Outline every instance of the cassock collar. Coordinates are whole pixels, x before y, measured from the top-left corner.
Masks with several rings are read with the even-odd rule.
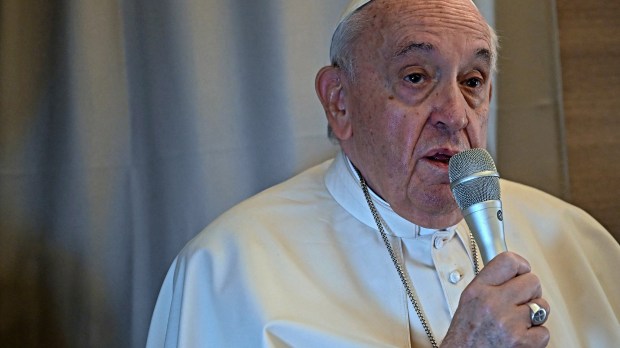
[[[370,227],[376,230],[377,226],[370,211],[361,187],[358,176],[352,164],[343,152],[340,151],[328,170],[325,176],[325,183],[328,190],[337,202],[358,220]],[[370,191],[371,198],[383,220],[387,233],[403,238],[415,238],[435,233],[438,229],[429,229],[415,224],[402,217],[392,210],[389,204],[371,190]],[[455,229],[460,224],[446,228],[446,235],[450,238],[454,235]]]

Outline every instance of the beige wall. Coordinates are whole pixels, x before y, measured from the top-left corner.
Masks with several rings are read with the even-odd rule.
[[[620,1],[598,0],[557,0],[557,5],[562,68],[563,92],[570,188],[570,201],[590,212],[620,241]]]

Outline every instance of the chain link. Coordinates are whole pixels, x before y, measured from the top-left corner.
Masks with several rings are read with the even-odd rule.
[[[396,257],[392,247],[388,239],[382,223],[381,218],[370,196],[366,182],[357,168],[355,169],[360,179],[360,183],[366,200],[372,215],[379,230],[382,239],[387,249],[409,299],[431,344],[433,348],[438,348],[438,346],[428,322],[425,316],[422,308],[417,298],[417,294],[415,293],[415,289],[410,286],[408,278],[401,264]],[[479,272],[479,265],[476,244],[471,231],[469,235],[470,240],[474,269],[476,276]]]

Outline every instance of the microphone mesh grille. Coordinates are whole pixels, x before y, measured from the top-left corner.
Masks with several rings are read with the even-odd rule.
[[[490,176],[481,176],[481,177],[455,185],[452,189],[453,194],[457,203],[462,210],[467,208],[474,204],[490,200],[500,200],[500,195],[499,178]],[[492,158],[485,149],[474,149],[466,150],[452,157],[449,163],[449,174],[450,182],[453,183],[461,179],[480,172],[487,171],[498,172]]]

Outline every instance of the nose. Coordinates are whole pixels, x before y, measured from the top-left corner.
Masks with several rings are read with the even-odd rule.
[[[438,89],[434,98],[430,119],[431,124],[439,129],[452,133],[458,131],[467,127],[469,121],[467,112],[468,106],[464,96],[461,91],[457,82],[447,83],[442,87]]]

